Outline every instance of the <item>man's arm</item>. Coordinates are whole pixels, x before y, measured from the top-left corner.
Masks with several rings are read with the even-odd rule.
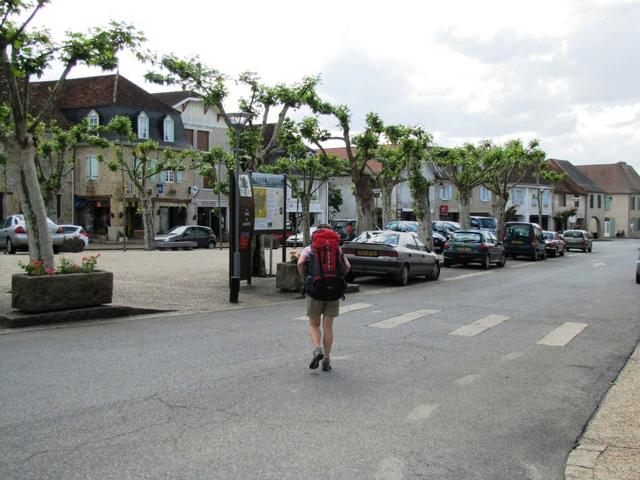
[[[305,280],[307,263],[307,258],[306,249],[304,249],[300,254],[298,258],[297,267],[299,274],[303,281]]]

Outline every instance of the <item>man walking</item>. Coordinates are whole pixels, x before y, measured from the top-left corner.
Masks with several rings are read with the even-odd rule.
[[[344,277],[350,269],[350,264],[343,254],[339,246],[340,236],[328,224],[321,224],[313,234],[311,245],[305,247],[298,258],[297,269],[303,280],[307,297],[307,315],[309,319],[309,333],[313,349],[312,358],[309,368],[317,369],[322,360],[322,371],[331,371],[330,355],[333,341],[333,319],[339,315],[339,298],[344,294]],[[324,288],[313,288],[318,280],[329,285],[328,291],[332,289],[331,284],[339,285],[343,287],[337,287],[334,292],[327,294]]]

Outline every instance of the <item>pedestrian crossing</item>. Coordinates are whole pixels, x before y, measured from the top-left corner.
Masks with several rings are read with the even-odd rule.
[[[387,317],[365,325],[369,328],[385,330],[402,328],[411,322],[424,322],[432,318],[436,320],[446,318],[447,311],[432,309],[418,309]],[[482,316],[456,328],[448,332],[448,336],[454,337],[469,338],[479,336],[493,329],[499,330],[502,325],[511,320],[511,316],[494,313]],[[553,326],[547,333],[536,340],[534,344],[546,347],[565,347],[573,341],[589,326],[585,323],[567,322]],[[340,306],[340,316],[374,307],[374,305],[365,303],[355,303]],[[377,317],[385,315],[383,310],[369,310],[369,314],[375,313]],[[507,356],[510,361],[519,357],[522,353],[512,353]],[[306,315],[295,318],[300,320],[307,319]]]

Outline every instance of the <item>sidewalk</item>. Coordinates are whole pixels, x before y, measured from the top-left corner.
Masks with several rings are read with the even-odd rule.
[[[578,445],[569,455],[565,472],[565,479],[570,480],[636,480],[640,478],[640,345],[638,345],[604,399],[598,410],[589,423]]]

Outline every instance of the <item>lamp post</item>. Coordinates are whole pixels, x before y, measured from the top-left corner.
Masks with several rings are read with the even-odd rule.
[[[233,270],[230,287],[230,303],[238,303],[241,273],[241,261],[239,245],[240,229],[240,196],[239,185],[240,163],[240,133],[251,117],[251,113],[241,112],[227,114],[227,118],[235,130],[235,135],[236,139],[234,151],[235,165],[234,212],[234,243]]]

